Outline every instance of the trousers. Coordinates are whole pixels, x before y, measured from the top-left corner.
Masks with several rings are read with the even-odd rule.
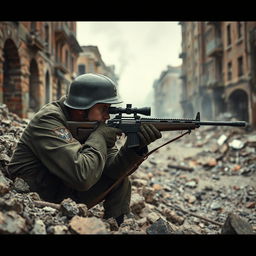
[[[37,172],[37,175],[20,175],[19,177],[23,179],[29,186],[31,192],[37,192],[42,199],[49,202],[58,203],[67,198],[71,198],[73,200],[77,203],[83,203],[89,205],[113,184],[116,181],[108,177],[103,174],[96,184],[93,185],[89,190],[85,191],[79,191],[72,188],[66,185],[57,177],[49,172],[49,171],[45,169]],[[112,217],[115,218],[123,214],[130,214],[131,187],[131,183],[128,177],[127,177],[124,179],[110,191],[103,200],[104,213],[104,217],[108,218]]]

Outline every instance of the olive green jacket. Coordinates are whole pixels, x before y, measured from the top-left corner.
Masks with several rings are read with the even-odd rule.
[[[80,144],[77,140],[73,138],[70,132],[67,128],[67,120],[69,120],[69,116],[64,103],[65,97],[62,97],[60,100],[47,104],[35,115],[26,128],[23,133],[20,140],[17,145],[9,165],[9,171],[13,177],[21,176],[28,176],[33,179],[37,179],[40,174],[40,183],[50,178],[55,179],[60,179],[69,187],[78,191],[85,191],[91,188],[100,178],[103,174],[115,180],[122,176],[126,172],[137,162],[143,158],[130,149],[124,146],[118,151],[116,146],[110,149],[107,149],[105,140],[96,136],[92,133],[88,138],[84,144]]]

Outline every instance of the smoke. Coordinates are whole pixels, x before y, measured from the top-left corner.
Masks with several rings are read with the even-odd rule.
[[[138,107],[145,105],[145,100],[152,105],[152,88],[154,80],[157,79],[162,70],[166,69],[166,65],[178,65],[182,61],[178,58],[181,41],[181,35],[180,26],[175,22],[112,22],[78,22],[78,31],[77,35],[80,45],[96,45],[98,48],[106,65],[115,65],[115,72],[119,77],[119,92],[124,102],[132,103]]]
[[[111,61],[109,58],[108,61],[113,63],[106,63],[106,65],[114,64],[116,67],[116,71],[117,75],[121,77],[127,66],[131,63],[132,55],[127,44],[127,41],[124,35],[124,31],[121,30],[119,22],[92,22],[90,27],[90,31],[95,37],[99,37],[100,41],[98,42],[102,42],[102,45],[99,45],[99,49],[102,54],[102,57],[105,63],[106,59],[106,56],[112,55]],[[105,51],[108,54],[104,54]]]

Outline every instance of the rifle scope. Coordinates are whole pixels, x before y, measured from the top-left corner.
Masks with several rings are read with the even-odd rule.
[[[150,116],[151,112],[151,108],[150,107],[136,108],[132,108],[132,104],[128,104],[127,103],[126,108],[114,107],[109,107],[109,114],[118,114],[116,113],[123,114],[121,113],[130,114],[141,114],[145,115]]]

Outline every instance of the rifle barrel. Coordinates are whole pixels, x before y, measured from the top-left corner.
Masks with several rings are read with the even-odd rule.
[[[201,126],[202,125],[207,125],[222,126],[231,126],[242,127],[246,127],[247,125],[248,124],[244,121],[227,122],[224,121],[201,121],[197,123]]]

